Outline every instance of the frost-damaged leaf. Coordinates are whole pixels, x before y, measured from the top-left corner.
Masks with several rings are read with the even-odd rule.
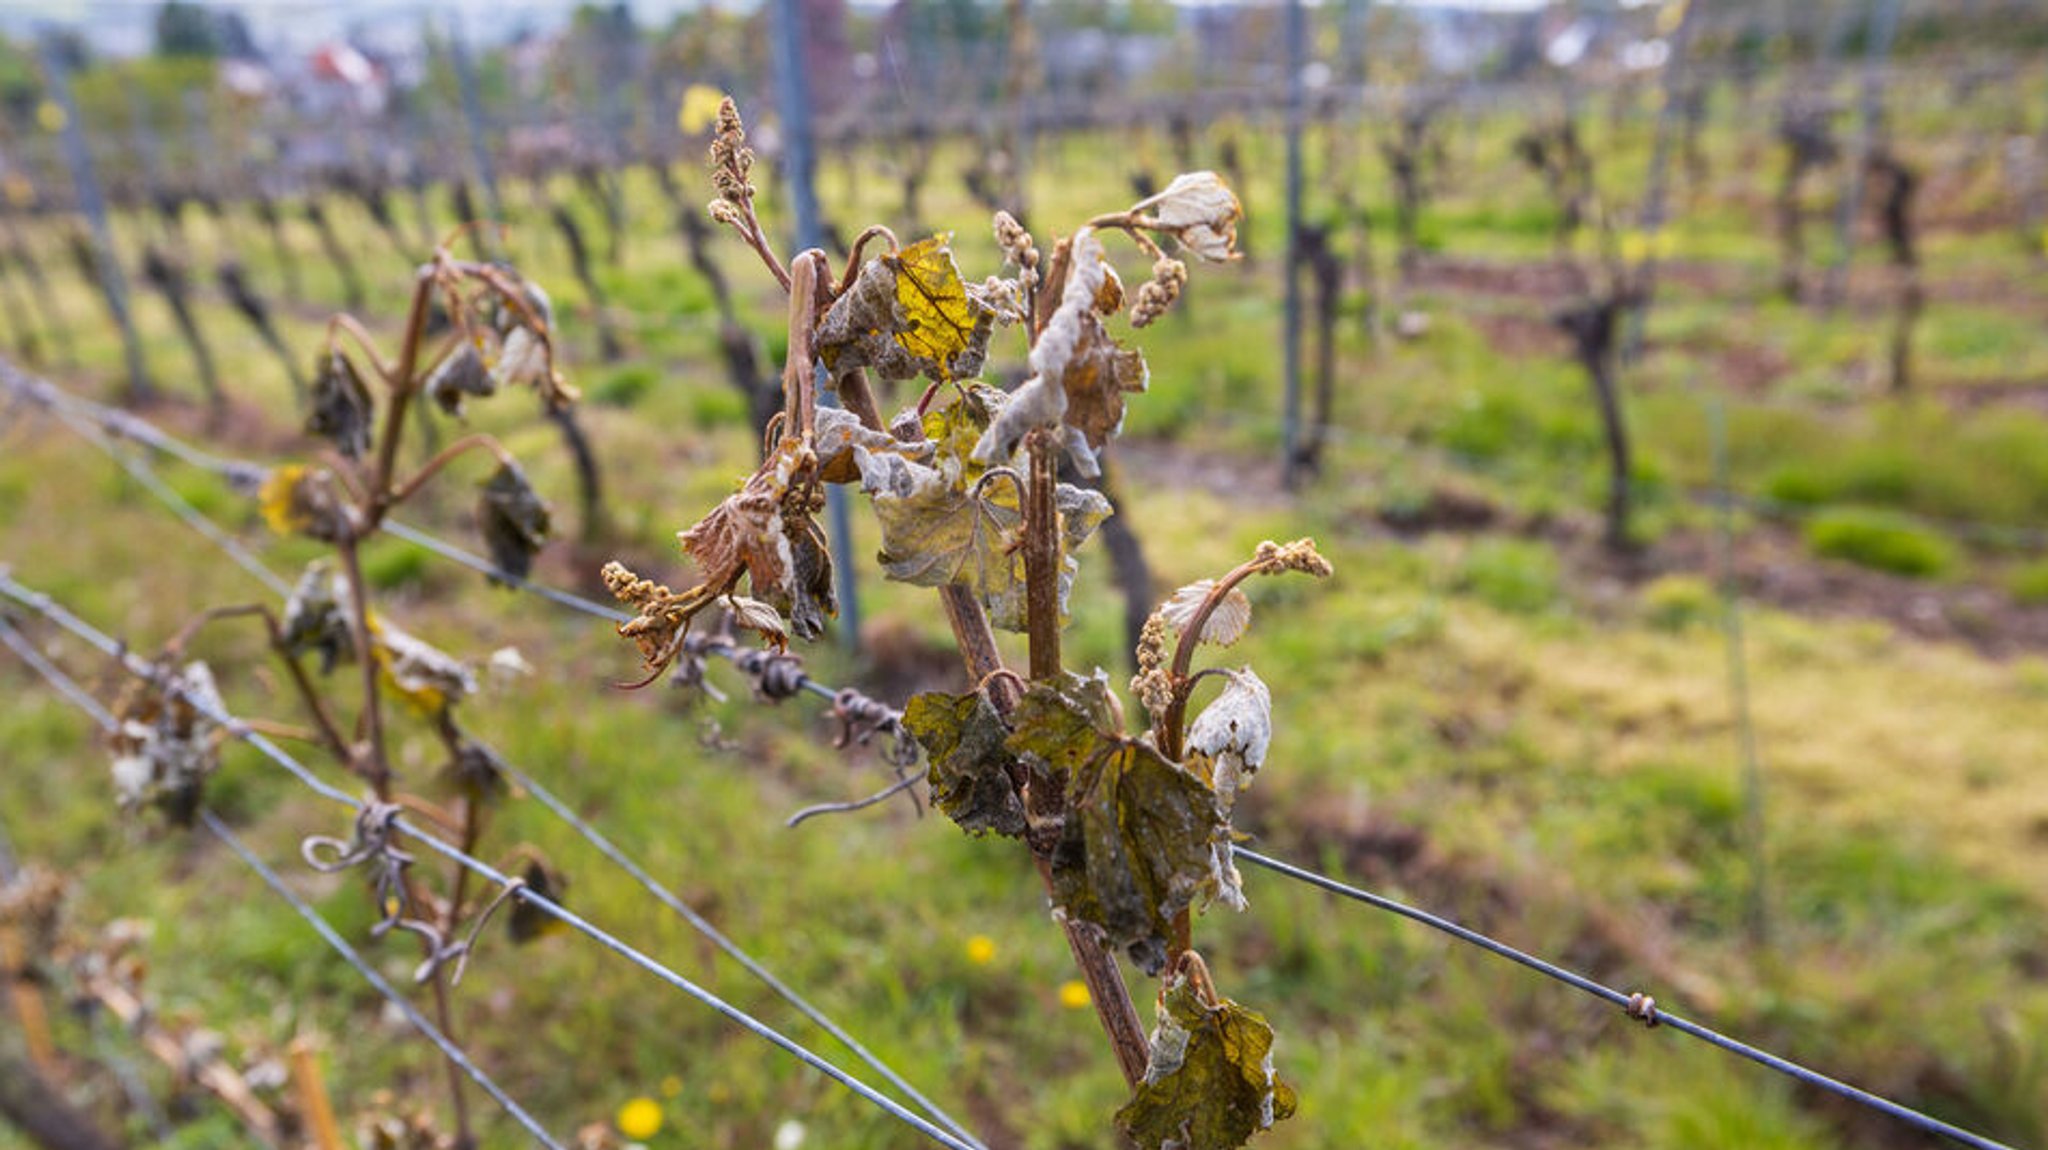
[[[1263,681],[1248,667],[1224,672],[1229,682],[1215,700],[1192,723],[1185,738],[1186,768],[1211,786],[1227,821],[1233,814],[1236,799],[1263,766],[1272,738],[1271,694]],[[1214,846],[1213,868],[1207,895],[1241,912],[1247,905],[1227,842]]]
[[[1069,918],[1093,924],[1146,971],[1155,974],[1165,965],[1170,924],[1211,883],[1217,847],[1227,839],[1228,827],[1214,793],[1199,779],[1161,755],[1151,744],[1123,736],[1110,700],[1106,679],[1100,673],[1086,680],[1069,674],[1058,681],[1034,684],[1013,716],[1015,731],[1007,746],[1067,775],[1067,815],[1050,860],[1054,904]]]
[[[935,381],[971,378],[980,374],[995,317],[962,283],[945,233],[868,261],[850,289],[835,302],[819,325],[813,345],[835,377],[855,368],[869,368],[885,380],[907,379],[922,374]]]
[[[1186,736],[1188,768],[1211,783],[1228,813],[1233,808],[1237,794],[1247,786],[1263,765],[1273,736],[1270,690],[1249,666],[1233,671],[1225,671],[1229,682],[1215,700],[1191,723]]]
[[[329,440],[345,458],[359,458],[368,451],[372,441],[373,401],[353,362],[339,350],[329,349],[317,359],[309,397],[310,410],[305,426],[307,433]]]
[[[1228,647],[1239,640],[1248,628],[1251,616],[1251,602],[1241,589],[1232,588],[1210,614],[1197,641]],[[1193,621],[1194,615],[1216,586],[1216,579],[1204,579],[1178,589],[1159,609],[1159,614],[1174,631],[1184,633]]]
[[[474,676],[461,661],[373,614],[369,620],[372,645],[384,681],[405,702],[425,715],[438,716],[477,688]]]
[[[859,452],[864,487],[871,495],[884,540],[880,560],[888,577],[921,586],[965,585],[973,588],[989,610],[993,625],[1016,632],[1025,629],[1025,567],[1017,541],[1023,518],[1017,486],[1009,481],[976,482],[963,488],[947,482],[942,471],[895,456]],[[1102,494],[1062,483],[1055,489],[1055,504],[1061,519],[1062,553],[1058,602],[1063,618],[1076,564],[1070,555],[1112,511]]]
[[[194,661],[175,672],[166,672],[166,684],[136,681],[114,706],[116,724],[108,740],[114,756],[110,771],[117,799],[124,812],[151,806],[161,811],[176,826],[190,826],[198,811],[205,780],[219,767],[219,726],[208,713],[217,713],[223,705],[207,664]]]
[[[853,448],[857,447],[868,452],[899,454],[911,459],[929,460],[932,449],[930,444],[903,442],[887,432],[867,428],[857,416],[843,408],[827,407],[816,410],[813,437],[813,448],[819,461],[819,476],[824,482],[841,483],[852,482],[861,476]]]
[[[333,474],[323,468],[310,468],[300,465],[286,465],[273,469],[260,485],[258,496],[260,513],[271,530],[280,535],[298,534],[323,542],[339,542],[351,531],[351,516],[345,501],[337,489]]]
[[[508,930],[513,943],[524,944],[564,929],[565,924],[559,919],[538,909],[526,899],[514,898],[508,914]],[[569,883],[565,876],[537,859],[530,859],[522,876],[526,888],[559,906]]]
[[[733,627],[755,632],[778,649],[786,649],[788,637],[781,615],[775,608],[759,600],[737,595],[729,595],[723,600]]]
[[[915,357],[945,366],[948,379],[979,375],[979,353],[971,370],[956,362],[961,353],[971,350],[978,332],[985,348],[990,320],[985,311],[969,298],[949,248],[950,234],[942,234],[911,244],[896,255],[881,258],[896,271],[896,298],[900,313],[909,323],[895,334],[896,341]]]
[[[1205,260],[1219,262],[1236,259],[1237,226],[1244,213],[1235,193],[1212,171],[1179,174],[1163,191],[1133,206],[1132,213],[1149,213],[1151,222],[1158,230],[1173,236],[1192,253]]]
[[[827,544],[814,518],[817,496],[789,488],[788,475],[815,466],[805,447],[786,446],[781,463],[756,473],[740,491],[729,497],[698,523],[678,536],[681,547],[700,567],[699,587],[677,598],[686,618],[718,596],[731,592],[744,572],[756,597],[788,615],[794,635],[804,639],[817,638],[836,609]]]
[[[422,389],[447,415],[462,416],[465,399],[470,397],[487,398],[496,393],[498,384],[478,347],[470,343],[464,343],[444,359],[426,379]]]
[[[438,782],[445,792],[459,795],[475,806],[496,806],[510,790],[504,762],[487,746],[464,739],[457,747],[453,756],[440,772]]]
[[[346,587],[341,575],[323,560],[310,563],[287,597],[281,622],[281,637],[286,653],[292,657],[311,652],[320,655],[322,674],[329,673],[342,658],[353,656],[353,639],[350,624],[341,606],[347,599]]]
[[[502,571],[523,579],[530,573],[533,559],[547,539],[550,527],[549,508],[533,489],[521,469],[511,462],[502,462],[490,479],[483,484],[476,513],[477,526],[495,565]]]
[[[1132,1099],[1115,1115],[1118,1128],[1145,1150],[1180,1147],[1184,1150],[1228,1150],[1242,1146],[1256,1133],[1295,1113],[1296,1092],[1277,1078],[1272,1065],[1273,1030],[1263,1017],[1226,998],[1213,1007],[1205,1003],[1189,979],[1180,975],[1161,994],[1147,1073]]]
[[[1025,813],[1008,769],[1015,760],[1004,744],[1010,733],[988,698],[979,692],[957,695],[928,691],[912,697],[905,707],[903,725],[925,751],[929,762],[928,777],[933,803],[970,835],[993,833],[1015,837],[1025,832]]]
[[[1073,430],[1066,442],[1084,472],[1094,473],[1098,453],[1122,428],[1126,394],[1145,391],[1149,376],[1142,354],[1110,337],[1101,318],[1120,309],[1124,293],[1113,269],[1106,263],[1100,240],[1084,229],[1071,244],[1068,275],[1057,307],[1029,354],[1032,377],[1013,394],[1010,404],[977,446],[973,457],[986,462],[1007,460],[1030,429],[1064,424]]]

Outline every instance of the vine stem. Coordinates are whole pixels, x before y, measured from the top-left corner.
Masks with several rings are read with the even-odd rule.
[[[1126,1082],[1134,1090],[1143,1079],[1149,1062],[1149,1038],[1112,954],[1104,945],[1099,935],[1081,923],[1063,919],[1061,923],[1073,956]],[[941,599],[972,680],[986,681],[992,703],[1007,716],[1022,698],[1014,674],[1006,674],[987,615],[971,589],[957,584],[940,588]],[[1036,860],[1040,873],[1050,891],[1050,865],[1042,858]]]
[[[1080,923],[1063,919],[1061,924],[1077,966],[1127,1085],[1134,1089],[1143,1079],[1149,1063],[1149,1038],[1114,957],[1097,932]],[[986,685],[992,702],[1005,717],[1013,711],[1024,695],[1013,672],[1008,674],[986,613],[971,588],[952,583],[938,589],[941,601],[971,680]],[[754,232],[741,231],[792,298],[790,363],[810,364],[810,342],[816,320],[815,287],[803,285],[805,258],[793,261],[791,272],[786,274],[763,243],[754,243]],[[848,406],[872,430],[885,430],[862,376],[856,394],[867,399],[867,403],[848,402]],[[809,372],[801,389],[791,389],[786,376],[785,412],[809,410]],[[1053,670],[1057,672],[1057,527],[1054,523],[1054,546],[1052,640]],[[1055,251],[1049,283],[1062,283],[1066,272],[1068,243],[1061,240]],[[1036,859],[1043,882],[1051,889],[1049,865],[1042,857]],[[801,407],[787,401],[796,393],[805,397]],[[1048,451],[1045,456],[1056,464],[1057,455]],[[799,334],[803,355],[799,361]]]
[[[1038,681],[1054,678],[1062,672],[1059,607],[1060,540],[1056,498],[1058,446],[1044,429],[1037,429],[1028,434],[1025,445],[1029,456],[1028,480],[1025,486],[1022,551],[1026,580],[1026,607],[1030,679]]]

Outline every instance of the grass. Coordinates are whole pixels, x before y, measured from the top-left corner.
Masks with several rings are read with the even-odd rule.
[[[1557,543],[1599,500],[1602,457],[1584,380],[1562,355],[1497,347],[1468,299],[1421,299],[1435,322],[1421,341],[1376,349],[1347,321],[1329,479],[1290,502],[1261,485],[1278,433],[1274,216],[1267,213],[1253,268],[1196,268],[1187,310],[1146,335],[1153,389],[1132,403],[1127,434],[1170,447],[1173,470],[1130,469],[1131,510],[1163,588],[1218,573],[1263,539],[1317,534],[1339,567],[1328,586],[1258,581],[1251,637],[1217,661],[1255,664],[1277,693],[1273,762],[1244,800],[1241,826],[1275,854],[1367,879],[1856,1081],[2026,1145],[2048,1137],[2048,993],[2037,971],[2048,892],[2048,809],[2033,778],[2048,671],[1904,639],[1871,624],[1745,608],[1755,721],[1766,772],[1771,946],[1743,935],[1751,877],[1716,595],[1698,572],[1627,589],[1583,580]],[[832,752],[831,724],[807,698],[777,709],[612,691],[635,659],[610,632],[390,544],[366,557],[394,619],[467,657],[516,645],[537,671],[493,685],[464,716],[753,952],[1003,1146],[1094,1147],[1123,1094],[1091,1015],[1059,1004],[1072,968],[1026,858],[895,805],[786,832],[780,819],[806,802],[864,794],[884,778],[870,751]],[[1227,993],[1272,1016],[1305,1110],[1261,1145],[1520,1145],[1540,1131],[1577,1145],[1833,1147],[1871,1141],[1874,1130],[1725,1056],[1633,1027],[1525,974],[1402,925],[1248,871],[1249,915],[1208,914],[1196,932]],[[1904,513],[2039,526],[2048,516],[2048,421],[2012,409],[1952,410],[1939,391],[1984,376],[1990,356],[2038,362],[2039,337],[1980,308],[1932,308],[1922,354],[1935,399],[1899,405],[1865,401],[1850,374],[1869,351],[1858,320],[1698,292],[1679,279],[1652,324],[1653,353],[1629,379],[1652,529],[1688,522],[1687,490],[1714,482],[1700,391],[1725,401],[1737,488],[1813,509],[1814,548],[1886,569],[1968,580],[1986,567]],[[0,746],[39,783],[0,791],[0,816],[19,854],[67,868],[80,930],[129,915],[152,920],[150,991],[249,1052],[320,1034],[342,1110],[358,1114],[377,1088],[437,1105],[437,1067],[254,881],[197,839],[137,831],[108,809],[102,760],[77,715],[1,660]],[[658,1096],[668,1123],[649,1146],[757,1147],[794,1117],[824,1146],[900,1146],[899,1132],[793,1064],[567,936],[517,951],[494,929],[460,994],[465,1034],[486,1066],[559,1131],[608,1118],[629,1096]],[[718,360],[708,294],[685,265],[650,180],[625,179],[635,241],[603,276],[615,306],[648,316],[628,363],[594,366],[583,303],[542,220],[514,229],[556,297],[621,524],[615,551],[666,567],[674,533],[726,492],[757,450]],[[17,420],[0,438],[0,562],[146,649],[200,607],[261,594],[94,454],[43,424]],[[528,841],[570,874],[569,904],[772,1022],[795,1024],[533,803],[511,801],[489,834],[490,851]],[[295,866],[299,839],[345,822],[236,749],[213,796],[356,939],[370,920],[360,887]],[[945,655],[929,591],[867,582],[873,662],[807,651],[826,682],[866,682]],[[286,382],[243,328],[211,301],[202,318],[265,435],[223,448],[270,458],[296,453]],[[1431,241],[1451,256],[1542,257],[1548,216],[1454,189],[1431,218]],[[1370,514],[1441,473],[1500,509],[1499,523],[1560,529],[1388,539]],[[1124,195],[1096,140],[1048,147],[1034,218],[1075,219]],[[1772,253],[1743,213],[1711,199],[1678,225],[1680,253],[1768,276]],[[1120,609],[1095,547],[1084,550],[1068,662],[1122,668]],[[559,441],[518,396],[474,408],[561,507],[572,487]],[[284,717],[292,710],[249,632],[202,638],[240,711]],[[953,227],[969,275],[992,267],[989,240],[962,192],[935,175],[926,214]],[[1723,386],[1720,356],[1748,341],[1782,352],[1793,382],[1759,394]],[[192,396],[166,313],[138,306],[152,365],[175,397]],[[770,333],[780,306],[736,245],[718,245],[750,323]],[[387,330],[402,272],[344,205]],[[461,535],[477,472],[455,470],[420,514],[441,533]],[[66,383],[106,395],[121,363],[113,340],[88,339]],[[180,491],[263,543],[233,494],[171,469]],[[436,765],[431,736],[407,720],[395,745],[405,776],[423,787]],[[554,548],[542,577],[588,588],[596,556]],[[56,302],[80,332],[97,322],[93,297],[66,275]],[[1964,273],[1982,251],[1930,244],[1931,277]],[[234,1129],[214,1115],[181,1130],[182,1146],[230,1144]],[[286,314],[294,346],[315,345],[321,307]],[[876,180],[860,207],[890,202],[873,157],[831,157]],[[1279,199],[1252,139],[1253,211]],[[2039,563],[2012,563],[2013,594],[2040,597]],[[281,279],[265,242],[243,253],[259,283]],[[333,273],[308,263],[309,296],[333,303]],[[1499,164],[1497,130],[1483,124],[1472,163]],[[268,554],[289,574],[311,549],[270,541]],[[204,438],[198,416],[175,406],[155,416]],[[234,237],[197,227],[198,263]],[[879,545],[856,505],[856,555]],[[89,678],[99,666],[65,645],[58,654]],[[996,940],[993,962],[969,957],[975,935]],[[377,958],[402,973],[411,952],[385,946]]]
[[[1922,578],[1943,575],[1957,563],[1955,549],[1940,536],[1892,516],[1851,510],[1830,511],[1806,523],[1805,540],[1816,554],[1889,573]]]

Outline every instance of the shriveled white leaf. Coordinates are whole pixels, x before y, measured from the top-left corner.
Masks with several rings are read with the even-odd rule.
[[[1232,645],[1244,635],[1250,623],[1251,607],[1249,599],[1240,589],[1232,588],[1207,618],[1197,641],[1222,646]],[[1159,613],[1175,631],[1185,633],[1192,624],[1196,613],[1216,586],[1216,579],[1204,579],[1180,588],[1159,608]]]
[[[1268,688],[1249,666],[1233,671],[1226,671],[1227,684],[1219,695],[1190,725],[1185,742],[1191,764],[1200,759],[1209,765],[1211,782],[1228,812],[1234,805],[1235,798],[1264,764],[1272,736],[1271,696]]]
[[[759,600],[737,595],[728,595],[724,602],[734,626],[753,631],[779,647],[786,647],[788,636],[780,614],[773,606]]]

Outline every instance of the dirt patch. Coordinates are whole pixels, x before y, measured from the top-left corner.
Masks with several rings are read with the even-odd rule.
[[[1968,411],[1989,407],[2012,407],[2048,415],[2048,379],[2016,379],[1983,382],[1957,383],[1932,389],[1934,394],[1953,407]]]
[[[1563,302],[1585,293],[1583,274],[1574,266],[1561,260],[1510,262],[1448,257],[1430,257],[1421,262],[1410,281],[1410,287],[1417,290],[1440,291]]]
[[[2048,651],[2048,606],[2026,606],[1996,587],[1930,583],[1812,556],[1791,527],[1766,523],[1736,540],[1735,578],[1745,597],[1779,609],[1816,617],[1878,619],[1917,639],[1966,644],[1986,656],[2001,658]],[[1674,532],[1633,557],[1617,558],[1605,551],[1591,532],[1571,530],[1561,549],[1571,569],[1593,585],[1634,586],[1666,574],[1683,573],[1713,578],[1720,568],[1719,540],[1711,531]]]
[[[1284,485],[1279,459],[1236,455],[1225,458],[1222,454],[1171,440],[1154,438],[1127,438],[1118,441],[1114,449],[1114,465],[1122,467],[1129,478],[1118,480],[1120,490],[1200,490],[1240,505],[1270,507],[1285,506],[1292,499]]]
[[[1492,349],[1506,357],[1541,357],[1562,359],[1572,354],[1569,339],[1547,316],[1528,312],[1474,311],[1463,317],[1484,335]]]

